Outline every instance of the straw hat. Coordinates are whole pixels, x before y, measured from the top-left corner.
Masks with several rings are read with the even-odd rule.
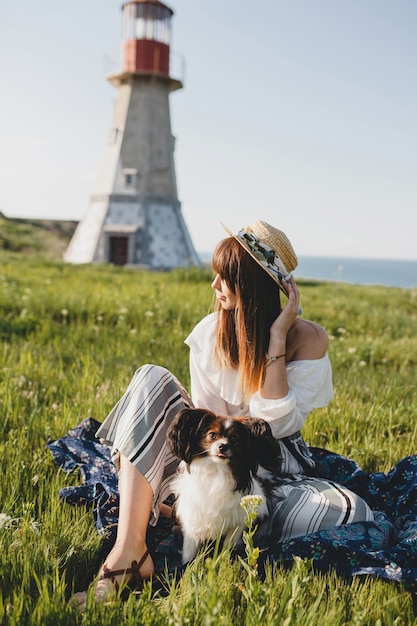
[[[298,261],[296,255],[288,238],[283,232],[263,221],[255,221],[244,229],[241,229],[237,234],[233,234],[222,222],[222,225],[229,234],[237,240],[240,244],[271,277],[272,277],[285,294],[285,291],[280,282],[283,279],[288,281],[291,276],[291,272],[297,267]]]

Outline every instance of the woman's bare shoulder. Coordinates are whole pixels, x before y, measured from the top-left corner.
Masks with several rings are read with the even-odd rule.
[[[319,359],[325,356],[328,347],[329,339],[328,335],[325,329],[318,324],[310,320],[302,319],[298,318],[293,326],[290,340],[289,351],[289,360]]]

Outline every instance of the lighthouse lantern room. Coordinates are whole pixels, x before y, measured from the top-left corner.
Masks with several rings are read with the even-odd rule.
[[[177,193],[174,159],[174,138],[171,131],[169,94],[182,87],[182,79],[170,75],[170,46],[172,9],[157,0],[131,0],[122,5],[123,28],[122,33],[122,61],[121,70],[106,77],[117,90],[111,123],[95,190],[84,218],[80,222],[64,255],[66,261],[72,263],[110,262],[115,264],[139,266],[154,269],[167,269],[200,264],[185,223]]]
[[[147,2],[128,2],[123,5],[123,70],[130,72],[150,72],[169,76],[171,24],[172,10],[161,2]]]

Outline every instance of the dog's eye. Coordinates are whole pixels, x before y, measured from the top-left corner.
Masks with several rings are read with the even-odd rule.
[[[235,435],[231,435],[229,438],[229,444],[233,446],[237,445],[239,442],[239,438]]]
[[[214,440],[217,439],[217,433],[213,431],[210,431],[207,436],[210,440]]]

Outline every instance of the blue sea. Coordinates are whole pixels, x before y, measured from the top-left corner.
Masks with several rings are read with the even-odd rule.
[[[294,273],[295,278],[322,280],[362,285],[376,285],[392,287],[411,288],[417,287],[417,260],[393,260],[371,259],[326,257],[306,256],[301,256],[297,258],[299,263]],[[210,263],[212,256],[208,253],[199,253],[200,259],[206,263]]]
[[[320,257],[310,256],[303,256],[298,258],[299,264],[294,273],[295,277],[320,280],[324,280],[362,285],[375,285],[408,288],[417,287],[417,261],[347,258]]]

